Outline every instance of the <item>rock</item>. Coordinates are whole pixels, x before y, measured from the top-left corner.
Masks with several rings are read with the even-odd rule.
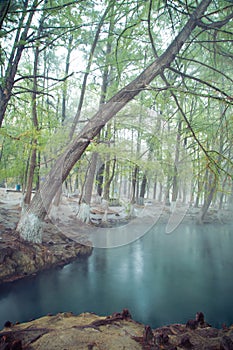
[[[162,332],[156,336],[155,339],[155,343],[159,345],[163,345],[168,344],[169,340],[169,336],[165,333]]]
[[[197,324],[203,325],[204,323],[204,314],[201,312],[197,312],[196,315],[196,321],[199,323]]]
[[[143,342],[146,344],[151,344],[152,341],[154,337],[151,327],[148,325],[146,326],[145,327],[143,334]]]
[[[193,345],[190,341],[190,339],[189,335],[185,334],[181,339],[179,346],[183,348],[184,348],[188,349],[193,347]]]
[[[195,320],[191,319],[187,321],[186,326],[187,328],[195,330],[193,329],[196,329],[198,326],[198,322]]]
[[[12,325],[13,324],[9,321],[6,321],[4,325],[5,328],[10,328]]]
[[[229,336],[223,336],[220,343],[220,350],[233,350],[233,342]]]

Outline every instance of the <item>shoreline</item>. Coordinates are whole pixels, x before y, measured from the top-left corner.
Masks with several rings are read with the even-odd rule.
[[[1,219],[0,230],[0,284],[9,283],[21,279],[36,275],[42,271],[57,267],[61,267],[66,265],[81,257],[87,257],[91,255],[93,249],[90,245],[86,245],[79,243],[68,237],[61,232],[54,226],[46,222],[45,225],[42,244],[37,244],[25,241],[21,239],[15,229],[20,213],[20,207],[15,205],[10,209],[0,208],[0,215]]]

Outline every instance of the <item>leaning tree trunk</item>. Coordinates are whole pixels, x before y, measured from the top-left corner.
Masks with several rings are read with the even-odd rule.
[[[77,136],[66,148],[64,152],[56,161],[53,167],[47,176],[43,184],[32,200],[27,212],[22,215],[17,228],[22,238],[33,241],[41,241],[41,230],[42,222],[59,187],[67,177],[75,164],[80,158],[89,144],[109,120],[119,112],[123,107],[143,90],[147,88],[151,81],[155,79],[161,72],[172,63],[187,39],[197,25],[199,19],[203,14],[212,0],[203,0],[190,17],[188,21],[181,31],[163,54],[157,58],[137,77],[130,83],[113,96],[106,104],[100,106],[99,110],[80,132]],[[35,224],[31,225],[31,218],[35,219]]]

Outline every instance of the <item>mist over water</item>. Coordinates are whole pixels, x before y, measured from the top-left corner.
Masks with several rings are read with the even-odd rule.
[[[94,312],[100,315],[106,315],[128,308],[135,320],[156,327],[172,323],[184,323],[189,319],[194,317],[197,311],[203,311],[207,322],[217,327],[221,327],[222,323],[233,324],[233,280],[232,276],[233,266],[233,227],[228,225],[208,225],[182,224],[171,234],[166,234],[165,225],[158,224],[143,237],[132,243],[116,248],[95,248],[91,256],[87,259],[81,259],[61,269],[55,269],[41,273],[35,277],[0,286],[0,326],[2,327],[6,320],[23,322],[51,313],[71,311],[77,314],[84,312]]]

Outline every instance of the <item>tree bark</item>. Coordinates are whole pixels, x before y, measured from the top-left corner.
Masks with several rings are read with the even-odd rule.
[[[138,176],[139,168],[136,164],[135,166],[132,173],[132,189],[131,200],[131,204],[134,204],[136,201],[136,188],[137,180]]]
[[[181,131],[182,121],[179,121],[178,124],[178,128],[176,140],[175,157],[173,172],[174,172],[173,176],[172,191],[172,202],[176,202],[178,195],[178,176],[179,176],[178,172],[178,168],[180,149]]]
[[[93,185],[95,177],[96,167],[98,158],[98,154],[97,152],[93,152],[91,158],[90,165],[86,180],[84,193],[83,200],[87,205],[90,205],[91,201],[92,193],[93,189]]]
[[[198,218],[198,223],[203,223],[205,217],[210,205],[212,201],[216,190],[217,182],[217,178],[215,174],[211,173],[210,174],[206,180],[207,182],[207,186],[206,186],[204,203],[200,211]]]
[[[101,198],[103,190],[104,173],[105,168],[105,164],[103,163],[100,167],[97,172],[96,178],[97,186],[97,193]]]
[[[86,90],[87,81],[90,71],[96,47],[99,40],[100,33],[101,29],[104,24],[104,21],[111,7],[109,6],[108,6],[105,11],[101,19],[97,28],[90,52],[87,65],[83,79],[80,97],[79,100],[78,108],[71,127],[70,133],[70,137],[72,140],[77,125],[79,121],[84,101],[84,98]]]
[[[1,31],[4,20],[7,15],[8,12],[10,8],[11,0],[4,0],[6,1],[1,1],[0,4],[0,29]]]
[[[35,137],[32,143],[32,152],[30,162],[28,178],[27,180],[26,193],[24,200],[24,202],[27,206],[29,204],[31,200],[31,196],[33,185],[33,179],[36,166],[37,154],[37,140]],[[32,118],[33,126],[37,132],[39,128],[37,114],[37,77],[36,79],[37,74],[39,55],[39,50],[36,46],[35,53],[34,65],[33,82],[32,104]]]
[[[144,199],[146,191],[147,179],[147,175],[144,173],[141,185],[139,198],[139,202],[138,204],[140,205],[144,205]]]
[[[17,72],[19,62],[21,58],[22,53],[25,47],[28,34],[34,13],[35,13],[38,2],[38,0],[34,0],[29,12],[28,18],[26,23],[24,26],[24,21],[26,17],[27,13],[28,4],[28,0],[24,1],[24,6],[21,19],[20,19],[18,28],[13,46],[6,71],[5,77],[3,78],[3,82],[0,86],[0,128],[2,125],[7,107],[8,104],[12,95],[12,91],[14,84],[15,77]]]
[[[107,161],[105,168],[105,171],[108,167],[108,173],[106,181],[104,188],[104,194],[103,198],[107,201],[109,201],[110,197],[110,186],[114,177],[115,173],[116,162],[116,158],[114,157],[113,161],[112,172],[110,176],[110,160]]]
[[[72,48],[73,37],[71,34],[68,41],[67,52],[65,70],[65,77],[67,77],[69,73],[70,63],[70,58],[73,47]],[[62,94],[62,122],[63,124],[65,120],[67,115],[65,114],[67,113],[66,111],[67,93],[67,80],[65,80]]]
[[[191,14],[189,19],[181,31],[163,54],[154,60],[139,76],[113,96],[106,104],[100,106],[99,110],[80,132],[77,136],[66,148],[63,154],[58,158],[50,172],[47,176],[43,184],[40,189],[36,194],[31,202],[28,213],[32,213],[40,219],[43,220],[60,184],[66,179],[74,165],[80,158],[87,147],[93,139],[110,119],[114,116],[130,101],[142,91],[147,88],[151,81],[155,79],[161,72],[172,63],[182,47],[196,26],[199,18],[203,15],[211,1],[212,0],[203,0],[193,13]],[[20,223],[19,222],[18,229],[20,233]]]

